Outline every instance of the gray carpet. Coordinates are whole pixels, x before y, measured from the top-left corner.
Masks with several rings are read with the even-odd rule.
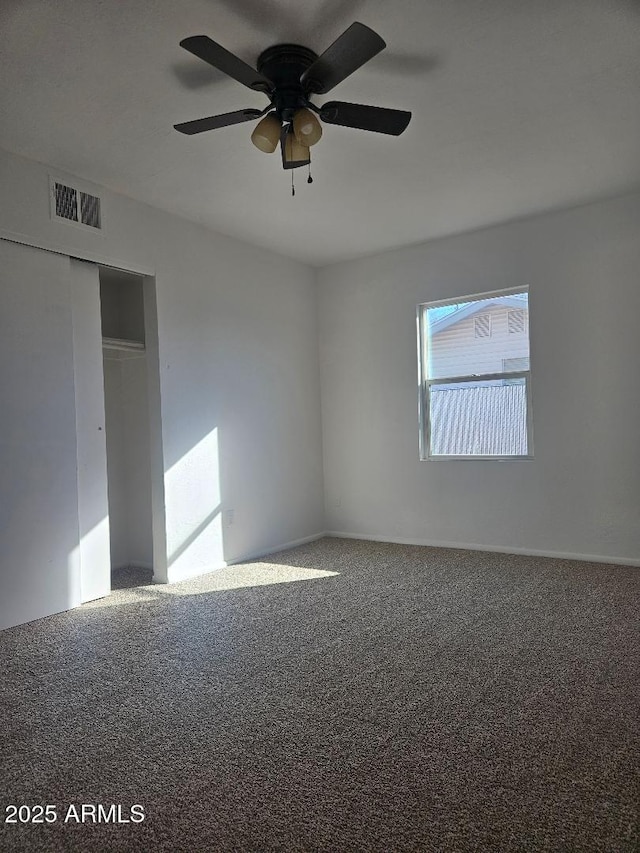
[[[14,851],[549,851],[638,851],[639,837],[640,569],[464,551],[326,539],[300,548],[177,585],[120,589],[104,600],[0,634],[2,729],[0,757],[0,804],[55,804],[59,820],[50,824],[2,825],[0,849]],[[63,823],[70,804],[121,804],[124,819],[133,803],[145,807],[144,823]]]

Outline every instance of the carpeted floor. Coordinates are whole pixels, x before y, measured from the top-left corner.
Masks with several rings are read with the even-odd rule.
[[[177,585],[118,589],[107,599],[0,634],[2,732],[0,752],[0,804],[7,804],[55,805],[56,822],[5,824],[0,831],[0,849],[8,851],[381,851],[616,851],[640,850],[640,712],[640,569],[465,551],[326,539],[303,547]],[[145,820],[135,823],[78,823],[69,806],[120,804],[123,820],[133,804],[143,805]]]

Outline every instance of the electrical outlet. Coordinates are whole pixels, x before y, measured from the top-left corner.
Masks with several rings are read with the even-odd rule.
[[[224,511],[224,518],[226,526],[231,526],[234,522],[234,518],[235,510],[233,509],[228,509]]]

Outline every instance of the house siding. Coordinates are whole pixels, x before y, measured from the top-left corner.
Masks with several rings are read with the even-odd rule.
[[[529,356],[528,322],[528,313],[525,308],[525,331],[517,333],[509,332],[508,323],[508,315],[512,308],[497,307],[481,311],[432,336],[428,344],[429,378],[438,378],[478,374],[503,372],[503,359],[518,358],[525,358]],[[491,318],[491,332],[489,336],[475,337],[475,318],[488,314]]]

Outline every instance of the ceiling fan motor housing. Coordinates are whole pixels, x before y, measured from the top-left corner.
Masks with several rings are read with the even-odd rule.
[[[308,92],[300,81],[301,76],[313,63],[317,58],[317,54],[308,48],[299,45],[287,44],[279,44],[271,47],[262,52],[258,58],[257,65],[258,71],[273,83],[274,89],[270,96],[273,105],[279,118],[284,122],[291,121],[296,111],[301,108],[309,105]]]

